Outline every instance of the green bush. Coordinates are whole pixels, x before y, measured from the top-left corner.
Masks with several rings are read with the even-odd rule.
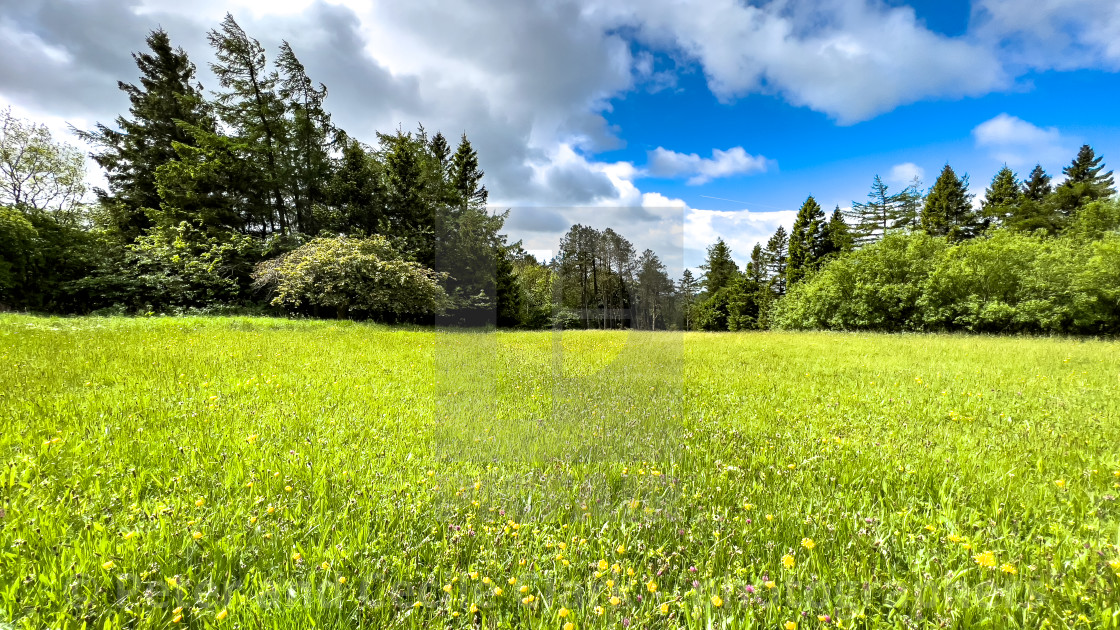
[[[272,293],[271,304],[293,311],[328,309],[339,317],[370,317],[396,319],[402,316],[424,316],[443,312],[448,307],[448,298],[440,283],[444,276],[415,262],[408,261],[381,235],[367,238],[327,237],[317,238],[286,254],[259,264],[254,274],[255,287],[269,289]]]

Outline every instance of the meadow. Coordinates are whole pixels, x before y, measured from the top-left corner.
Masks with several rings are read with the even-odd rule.
[[[809,333],[450,332],[339,322],[228,318],[44,318],[4,315],[0,328],[0,628],[743,628],[1116,628],[1120,622],[1120,342],[1083,339]]]

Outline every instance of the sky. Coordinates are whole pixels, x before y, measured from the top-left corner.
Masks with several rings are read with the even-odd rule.
[[[896,191],[917,175],[928,188],[946,163],[969,176],[975,203],[1003,163],[1024,177],[1037,162],[1057,179],[1083,143],[1105,158],[1120,157],[1120,75],[1120,4],[1113,0],[1031,0],[1029,11],[1021,0],[797,0],[684,2],[680,0],[338,0],[0,0],[0,40],[6,44],[0,68],[0,107],[50,126],[59,138],[78,143],[66,130],[111,122],[128,108],[116,82],[137,80],[131,52],[143,49],[146,32],[162,26],[199,67],[199,79],[208,90],[215,87],[205,35],[229,12],[274,55],[281,41],[288,40],[314,80],[326,83],[333,120],[358,139],[373,142],[377,131],[423,127],[455,138],[466,132],[479,154],[494,210],[510,210],[506,232],[530,250],[547,254],[573,222],[614,228],[640,248],[655,249],[674,271],[702,264],[705,248],[720,237],[728,242],[739,264],[780,225],[791,226],[797,209],[810,193],[828,210],[864,199],[876,173]]]

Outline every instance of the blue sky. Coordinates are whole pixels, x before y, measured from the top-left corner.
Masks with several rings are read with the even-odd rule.
[[[162,26],[198,65],[201,83],[214,87],[205,35],[228,11],[271,52],[287,39],[315,80],[326,83],[334,120],[355,137],[373,142],[375,132],[423,125],[454,138],[465,131],[478,150],[495,210],[512,209],[507,232],[531,250],[547,252],[574,221],[612,228],[661,254],[675,271],[701,264],[705,246],[723,236],[740,262],[779,225],[789,226],[800,203],[811,193],[828,209],[863,199],[876,173],[897,188],[918,173],[928,188],[945,162],[969,176],[976,199],[1004,161],[1023,175],[1037,162],[1056,177],[1083,143],[1090,143],[1110,163],[1120,155],[1115,103],[1120,101],[1120,4],[1113,0],[918,0],[711,0],[689,3],[670,0],[197,0],[188,4],[177,0],[0,0],[0,39],[8,43],[0,70],[0,103],[65,135],[68,123],[83,129],[126,111],[116,80],[136,80],[130,52],[141,49],[146,32]]]

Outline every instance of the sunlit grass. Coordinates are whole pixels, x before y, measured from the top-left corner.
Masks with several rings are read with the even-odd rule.
[[[19,627],[310,627],[564,628],[647,627],[975,627],[1116,627],[1120,616],[1120,343],[1058,339],[815,334],[455,333],[343,323],[253,319],[52,319],[0,317],[0,621]]]

